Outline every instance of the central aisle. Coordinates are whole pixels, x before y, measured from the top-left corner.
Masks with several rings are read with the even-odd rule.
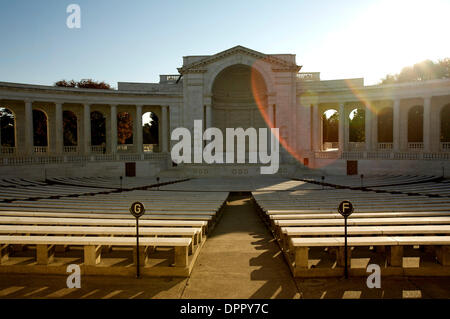
[[[182,298],[300,298],[294,281],[280,251],[278,246],[269,232],[257,214],[251,200],[250,193],[246,193],[242,195],[233,194],[229,197],[227,205],[224,210],[222,218],[207,240],[200,253],[190,277],[182,294]]]

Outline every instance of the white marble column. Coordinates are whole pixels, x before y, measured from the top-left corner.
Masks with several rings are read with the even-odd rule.
[[[34,130],[33,126],[33,122],[32,101],[26,100],[25,103],[25,126],[24,124],[25,132],[25,154],[30,155],[34,153],[34,145],[33,134]]]
[[[110,105],[110,124],[111,122],[110,129],[110,134],[109,132],[110,138],[110,153],[112,154],[116,154],[117,152],[117,105]]]
[[[320,151],[320,127],[319,108],[318,104],[313,104],[313,112],[312,125],[313,147],[313,151]]]
[[[365,147],[366,151],[368,151],[372,150],[372,126],[371,128],[372,122],[372,112],[370,108],[370,104],[366,103],[368,104],[365,104]]]
[[[136,151],[139,155],[143,153],[143,136],[142,117],[142,105],[136,105],[136,118],[135,122],[136,128],[135,133],[136,131],[136,138],[134,142],[135,143]]]
[[[85,155],[89,155],[91,152],[91,119],[90,104],[84,104],[83,107],[83,115],[84,139],[83,143],[84,153]]]
[[[339,106],[339,139],[338,137],[339,145],[339,151],[344,151],[346,150],[345,141],[345,118],[346,120],[345,111],[345,105],[344,103],[340,103]]]
[[[211,104],[206,104],[205,107],[205,118],[206,122],[205,125],[205,129],[208,128],[212,127],[212,108]]]
[[[63,118],[62,103],[56,102],[55,105],[55,153],[59,155],[63,154],[64,148],[64,140],[63,135],[64,137]]]
[[[162,134],[161,138],[162,146],[162,152],[168,152],[168,107],[167,105],[163,105],[162,107],[161,105],[162,110],[161,129]]]
[[[273,128],[274,126],[274,109],[273,104],[269,102],[267,108],[267,116],[269,123],[267,123],[269,128]]]
[[[393,109],[393,151],[396,152],[400,151],[401,140],[400,127],[400,99],[396,99],[394,100]]]
[[[376,151],[378,150],[378,113],[375,109],[372,114],[372,122],[371,127],[372,125],[371,134],[372,139],[371,146],[372,146],[371,150]]]
[[[424,152],[430,152],[431,150],[431,101],[431,97],[425,97],[424,99],[423,116],[423,140]]]

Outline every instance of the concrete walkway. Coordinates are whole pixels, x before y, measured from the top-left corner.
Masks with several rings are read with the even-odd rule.
[[[232,195],[223,213],[222,218],[210,235],[201,251],[190,277],[182,294],[181,298],[296,298],[300,297],[294,280],[275,241],[257,214],[250,199],[250,194],[245,195]]]

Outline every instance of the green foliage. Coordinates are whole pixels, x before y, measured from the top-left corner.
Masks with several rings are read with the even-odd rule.
[[[44,112],[37,110],[33,110],[33,130],[34,136],[33,138],[34,142],[34,146],[48,146],[47,129],[47,117]]]
[[[69,111],[64,111],[63,114],[63,132],[64,146],[76,146],[77,144],[77,119],[74,113]]]
[[[151,112],[150,116],[151,120],[150,123],[146,123],[143,127],[143,144],[159,144],[159,122],[158,118],[155,113]]]
[[[365,110],[361,109],[357,109],[353,118],[349,122],[349,141],[352,142],[365,142]]]
[[[382,79],[380,84],[388,84],[408,82],[421,81],[431,80],[436,79],[443,79],[450,78],[450,58],[446,58],[435,62],[430,60],[426,60],[415,64],[411,66],[404,67],[399,74],[391,75],[392,74],[387,75],[384,79]]]
[[[14,116],[10,110],[5,108],[0,108],[0,119],[1,139],[0,144],[1,146],[10,147],[14,147],[15,145],[15,130],[14,126],[15,124],[14,120]]]
[[[322,115],[323,125],[323,142],[338,142],[339,136],[339,116],[338,112],[335,112],[334,114],[327,119],[325,114]]]

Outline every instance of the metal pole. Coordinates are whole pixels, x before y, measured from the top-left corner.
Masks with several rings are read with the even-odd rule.
[[[139,218],[136,218],[136,264],[136,277],[139,278],[140,276],[140,268],[139,251],[139,224],[138,222]]]
[[[348,268],[347,261],[347,217],[344,217],[345,223],[345,243],[344,247],[345,251],[344,250],[345,266],[345,271],[344,269],[345,274],[345,278],[348,279],[348,271],[347,266]]]

